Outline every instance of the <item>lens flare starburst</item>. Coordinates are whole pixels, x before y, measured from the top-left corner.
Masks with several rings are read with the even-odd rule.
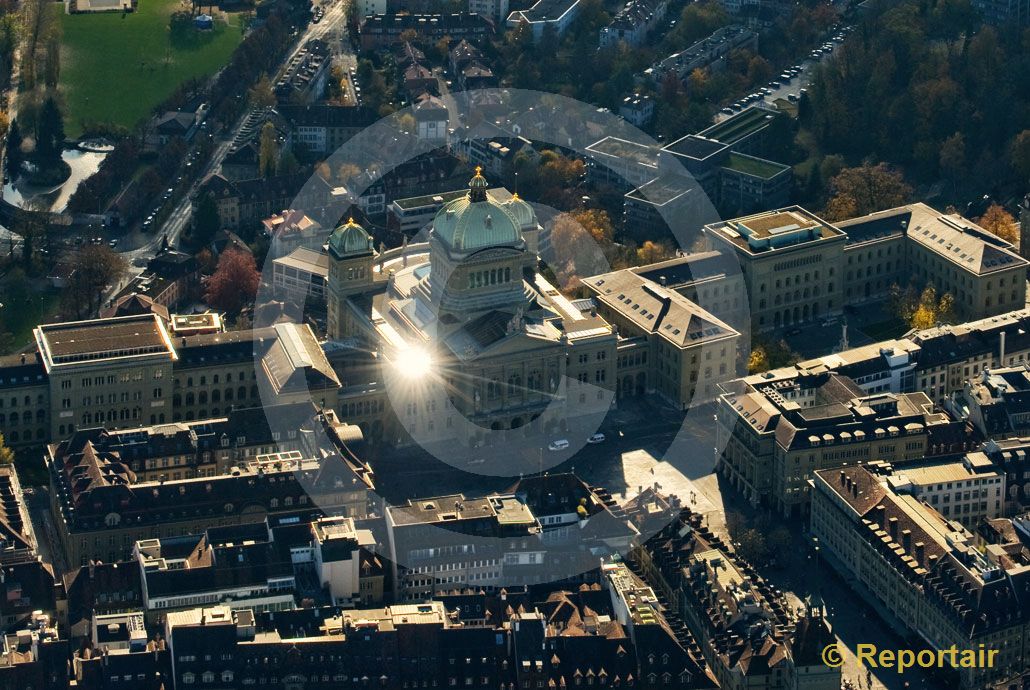
[[[432,370],[433,363],[431,354],[425,348],[411,346],[398,351],[393,362],[396,369],[403,377],[410,379],[421,379],[426,377]]]

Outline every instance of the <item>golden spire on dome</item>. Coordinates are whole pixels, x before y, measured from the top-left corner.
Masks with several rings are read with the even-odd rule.
[[[489,185],[482,173],[482,166],[475,166],[475,174],[469,183],[470,190],[469,199],[474,202],[481,202],[486,200],[486,190]]]

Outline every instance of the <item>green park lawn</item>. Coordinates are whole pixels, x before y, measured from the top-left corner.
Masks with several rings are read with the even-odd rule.
[[[63,4],[57,4],[63,34],[62,43],[60,85],[66,104],[66,132],[71,137],[78,136],[87,123],[108,123],[130,128],[145,118],[185,80],[212,74],[225,64],[242,39],[239,15],[229,15],[229,22],[216,20],[213,31],[200,32],[190,27],[173,37],[169,17],[173,12],[189,7],[178,0],[139,0],[136,12],[124,15],[120,12],[70,15],[63,13]]]

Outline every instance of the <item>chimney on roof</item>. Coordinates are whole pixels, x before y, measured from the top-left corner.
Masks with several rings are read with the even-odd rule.
[[[21,355],[21,364],[23,364],[24,365],[26,361],[26,356],[23,352]]]
[[[906,553],[910,553],[912,544],[911,537],[911,530],[905,529],[902,533],[902,545]]]
[[[886,510],[885,506],[881,503],[876,506],[874,510],[875,517],[877,525],[882,529],[886,528],[887,526],[885,523],[885,516]]]
[[[925,546],[924,542],[920,541],[915,543],[915,559],[919,565],[924,565],[925,561]]]
[[[1005,330],[1001,330],[999,338],[999,366],[1004,367],[1005,365],[1006,335]]]
[[[898,536],[898,519],[895,517],[891,517],[888,522],[889,532],[892,539],[896,541]]]
[[[841,485],[844,486],[846,481],[846,474],[842,469],[839,473],[839,480]]]

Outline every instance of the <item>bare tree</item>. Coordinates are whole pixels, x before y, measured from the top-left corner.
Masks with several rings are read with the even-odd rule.
[[[119,280],[128,268],[123,257],[104,245],[94,246],[90,245],[79,251],[73,263],[73,271],[63,296],[64,307],[73,313],[80,319],[95,315],[102,306],[105,291]]]
[[[21,57],[21,75],[22,87],[27,90],[33,89],[37,84],[39,69],[39,62],[50,40],[59,30],[50,3],[45,0],[25,0],[22,5],[22,23],[24,34]]]

